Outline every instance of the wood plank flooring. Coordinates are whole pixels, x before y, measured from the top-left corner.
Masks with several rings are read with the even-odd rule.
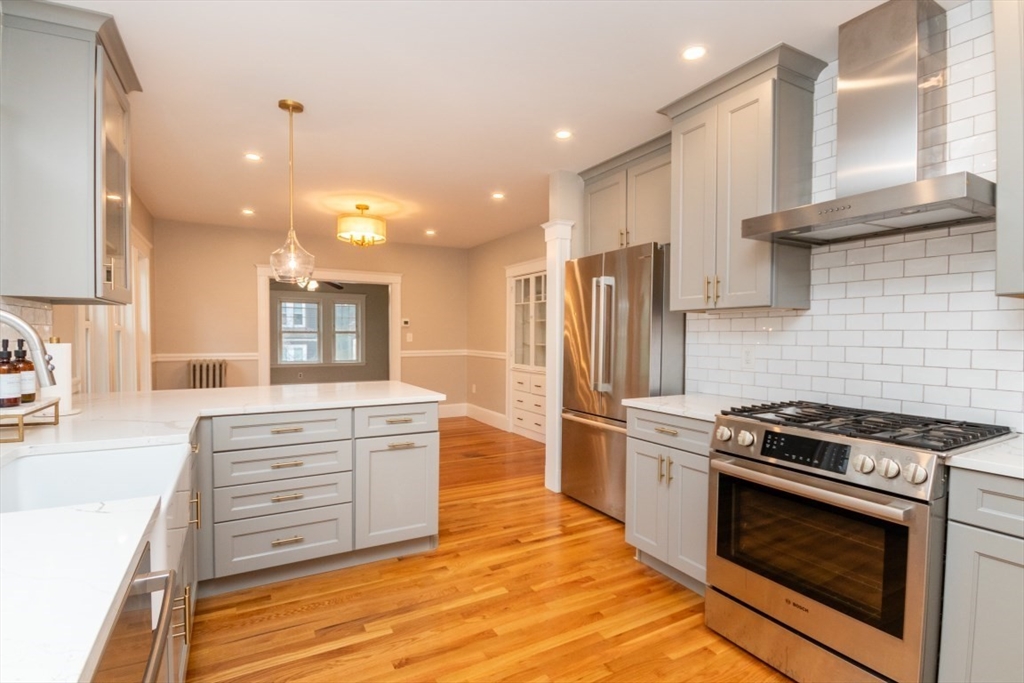
[[[543,486],[544,446],[464,417],[441,420],[440,546],[434,551],[199,600],[188,673],[191,683],[242,681],[523,681],[671,681],[774,682],[788,679],[709,630],[703,624],[703,599],[634,560],[620,524]]]

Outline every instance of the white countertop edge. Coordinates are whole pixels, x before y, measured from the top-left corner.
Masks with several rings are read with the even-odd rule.
[[[56,681],[88,681],[92,678],[133,573],[153,529],[160,503],[159,495],[25,512],[11,512],[0,515],[5,547],[0,562],[4,599],[0,604],[0,679],[6,683]],[[68,566],[66,553],[88,544],[92,561]],[[31,589],[44,582],[46,591]],[[33,571],[22,570],[29,565]]]
[[[407,404],[440,402],[446,400],[446,395],[442,394],[402,396],[387,398],[380,397],[357,399],[347,398],[314,400],[304,403],[299,402],[286,404],[270,403],[256,403],[242,406],[201,408],[196,412],[199,417],[217,417],[234,415],[333,409],[339,409]]]
[[[1024,434],[1017,434],[1015,438],[1003,441],[967,452],[949,457],[945,461],[948,466],[955,468],[971,470],[1019,479],[1024,479]]]
[[[705,421],[712,422],[722,410],[752,402],[738,397],[707,394],[684,394],[664,396],[631,398],[622,400],[622,406]]]

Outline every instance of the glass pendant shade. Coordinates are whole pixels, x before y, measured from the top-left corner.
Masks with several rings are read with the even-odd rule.
[[[370,206],[363,204],[359,204],[355,206],[360,213],[356,214],[346,214],[339,217],[337,223],[337,239],[359,246],[371,246],[384,243],[386,239],[386,223],[383,218],[364,213]]]
[[[314,267],[314,256],[303,248],[298,241],[294,229],[294,169],[293,118],[294,114],[303,112],[304,108],[301,103],[290,100],[280,100],[278,106],[289,113],[289,229],[285,244],[271,254],[270,261],[276,281],[287,283],[302,283],[302,287],[312,278]]]
[[[270,263],[275,275],[275,279],[279,282],[290,283],[296,283],[303,280],[307,281],[312,278],[314,267],[314,256],[303,248],[297,239],[293,230],[289,230],[285,244],[270,255]]]

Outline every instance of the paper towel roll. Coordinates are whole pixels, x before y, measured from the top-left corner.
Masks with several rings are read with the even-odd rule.
[[[73,387],[72,364],[72,343],[46,343],[47,352],[53,357],[51,362],[54,366],[53,374],[57,385],[50,387],[42,387],[41,393],[43,398],[60,397],[59,409],[62,416],[74,414],[72,402]],[[52,407],[40,412],[40,416],[53,416],[53,411]],[[32,362],[37,362],[34,358]]]

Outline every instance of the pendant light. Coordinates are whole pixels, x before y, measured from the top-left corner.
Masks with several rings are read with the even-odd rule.
[[[356,214],[346,214],[339,216],[337,223],[337,239],[359,246],[371,246],[384,243],[386,239],[386,223],[383,218],[365,213],[370,207],[365,204],[358,204],[354,207],[360,212]]]
[[[278,106],[289,113],[289,228],[285,244],[271,254],[270,261],[276,281],[288,283],[307,282],[312,278],[314,267],[314,256],[303,248],[298,241],[294,229],[294,205],[293,118],[294,114],[303,112],[304,108],[301,103],[290,100],[280,100]]]

